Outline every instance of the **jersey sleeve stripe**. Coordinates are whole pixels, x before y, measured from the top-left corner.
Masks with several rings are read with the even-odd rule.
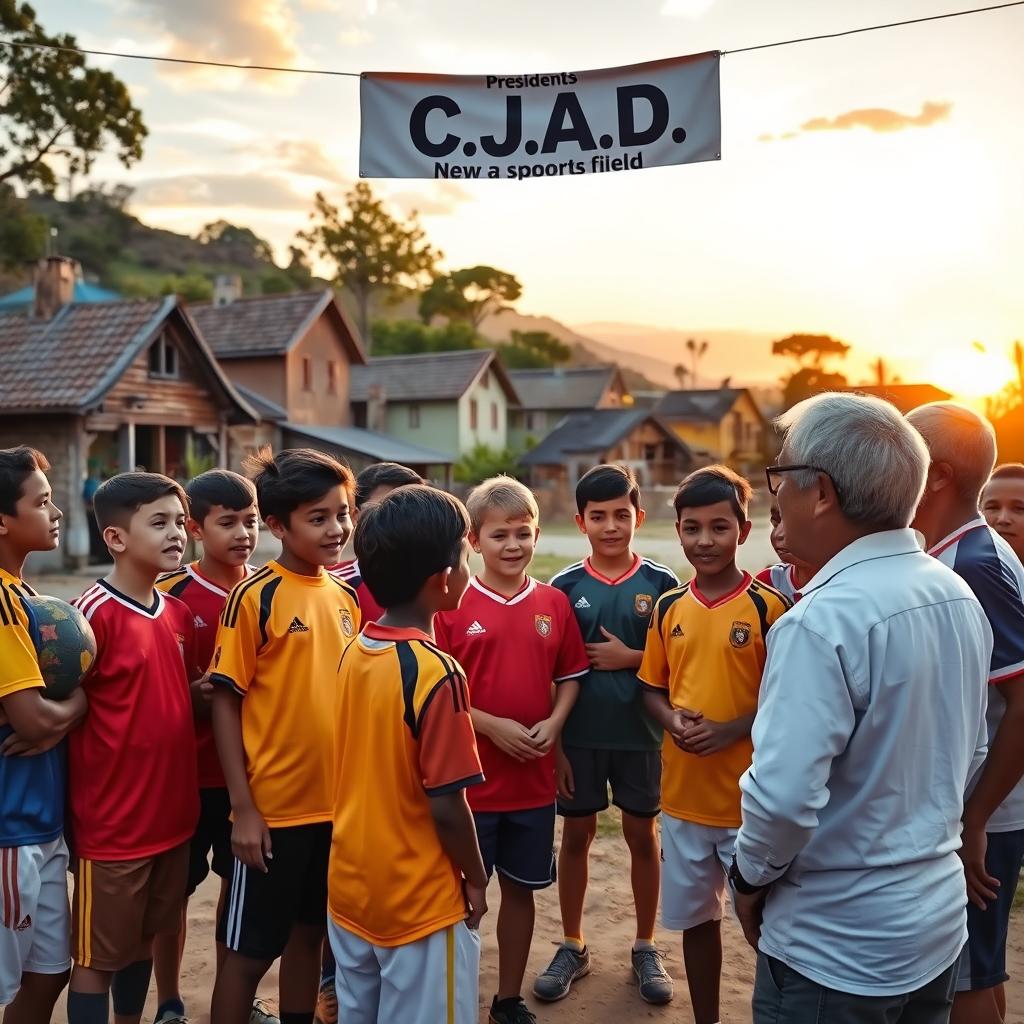
[[[555,677],[553,681],[557,684],[573,680],[589,674],[590,669],[589,667],[578,671],[562,675]]]
[[[768,620],[768,604],[753,585],[748,590],[748,595],[758,614],[762,639],[766,636],[770,627]]]
[[[259,626],[261,643],[264,647],[268,643],[267,626],[271,614],[273,599],[277,589],[281,584],[283,577],[277,576],[263,587],[260,595],[259,618]]]
[[[9,588],[4,587],[2,592],[3,600],[7,607],[7,612],[10,617],[10,623],[13,624],[17,621],[17,617]]]
[[[403,719],[415,738],[418,734],[418,724],[415,709],[415,696],[419,675],[419,664],[411,644],[407,641],[398,641],[394,647],[398,658],[402,685],[404,710]]]
[[[1004,667],[990,673],[989,678],[989,683],[999,683],[1006,682],[1015,677],[1024,673],[1024,660],[1013,665]]]
[[[414,735],[418,737],[422,721],[433,701],[446,686],[450,689],[453,709],[457,713],[464,711],[469,712],[469,706],[465,694],[461,694],[461,689],[464,684],[461,676],[449,674],[439,680],[432,688],[423,701],[418,713]],[[465,706],[459,706],[465,701]]]
[[[666,613],[673,604],[687,593],[689,589],[689,582],[681,586],[665,592],[658,600],[656,604],[656,615],[652,616],[650,628],[656,628],[660,631],[663,624]]]
[[[0,600],[0,625],[6,626],[10,626],[14,624],[13,620],[8,614],[4,607],[5,600]],[[0,591],[5,599],[7,595],[7,589],[5,585],[0,582]]]
[[[97,595],[90,598],[87,608],[84,602],[80,609],[87,620],[91,622],[94,615],[98,609],[111,600],[111,595],[107,593],[102,592]]]
[[[212,685],[227,688],[240,697],[246,697],[246,692],[238,687],[234,680],[227,676],[219,673],[212,673],[209,677],[209,681]]]
[[[222,615],[222,621],[225,626],[232,628],[236,625],[239,608],[244,597],[247,592],[273,575],[271,568],[265,567],[259,570],[242,583],[236,586],[229,596]]]
[[[429,797],[437,797],[457,792],[474,785],[482,784],[485,781],[483,773],[478,773],[439,787],[428,788],[424,788],[425,794]]]
[[[667,566],[647,558],[640,559],[644,565],[668,576],[678,584],[678,577],[674,570]]]
[[[549,585],[554,585],[554,583],[562,577],[574,571],[581,571],[583,568],[583,562],[579,561],[554,574],[549,580]]]

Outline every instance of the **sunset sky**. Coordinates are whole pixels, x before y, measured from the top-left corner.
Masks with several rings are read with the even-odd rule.
[[[999,387],[1009,372],[1006,355],[1015,337],[1024,337],[1024,135],[1021,131],[1023,8],[722,58],[722,162],[566,179],[456,183],[395,181],[374,183],[400,210],[420,209],[424,225],[452,268],[484,262],[515,272],[525,286],[520,311],[551,315],[571,325],[608,320],[677,329],[828,333],[854,344],[856,368],[883,353],[907,379],[928,378],[967,393]],[[75,33],[82,46],[170,55],[339,69],[501,74],[598,68],[928,15],[971,5],[951,0],[660,0],[491,3],[439,0],[34,0],[45,28]],[[151,130],[143,162],[127,173],[113,160],[100,160],[93,177],[135,185],[134,211],[147,222],[191,233],[218,216],[250,226],[282,250],[305,220],[317,188],[338,200],[358,173],[358,80],[186,69],[118,60],[107,62],[130,86]]]

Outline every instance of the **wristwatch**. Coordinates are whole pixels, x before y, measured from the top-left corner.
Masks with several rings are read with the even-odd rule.
[[[734,854],[728,873],[728,878],[729,882],[735,891],[742,895],[753,895],[767,888],[767,885],[752,885],[745,880],[739,870],[736,858]]]

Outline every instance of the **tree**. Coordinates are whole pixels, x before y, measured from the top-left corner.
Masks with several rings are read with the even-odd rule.
[[[381,321],[373,321],[372,330],[373,351],[378,355],[397,355],[472,349],[477,346],[478,337],[470,326],[464,323],[450,323],[440,327],[430,327],[414,320]]]
[[[450,320],[466,320],[476,331],[487,316],[496,314],[510,308],[508,304],[522,296],[522,287],[514,275],[488,266],[479,265],[436,277],[420,298],[419,313],[424,322],[429,324],[435,316],[442,316]]]
[[[872,374],[871,378],[867,383],[872,386],[883,387],[892,384],[900,383],[901,379],[898,375],[892,375],[889,364],[880,356],[870,364],[870,369]]]
[[[696,389],[698,380],[698,368],[700,360],[708,350],[709,345],[708,341],[704,340],[699,343],[692,338],[687,340],[686,347],[690,354],[692,363],[691,378],[691,386]]]
[[[681,363],[675,365],[673,372],[680,390],[686,390],[686,384],[690,371]]]
[[[270,243],[256,235],[250,228],[237,226],[221,219],[205,225],[195,237],[204,246],[216,247],[218,254],[226,262],[247,264],[273,263],[273,252]]]
[[[441,253],[430,246],[414,212],[409,221],[401,223],[389,214],[366,182],[358,182],[346,195],[346,216],[321,193],[316,194],[311,228],[297,236],[310,250],[333,266],[336,281],[350,290],[358,303],[359,327],[364,339],[370,340],[370,299],[376,293],[387,292],[400,285],[419,286],[427,275],[432,274]]]
[[[187,301],[196,302],[208,301],[212,298],[213,290],[212,283],[205,277],[197,273],[191,273],[181,276],[170,275],[161,282],[160,291],[161,295],[176,294]]]
[[[27,263],[37,260],[45,254],[49,225],[44,217],[29,212],[25,204],[17,198],[11,186],[0,184],[0,267],[13,270],[21,268]]]
[[[140,160],[147,131],[140,110],[133,105],[127,86],[109,71],[88,67],[83,54],[61,50],[0,45],[0,182],[20,183],[24,187],[37,186],[51,193],[59,182],[53,163],[69,175],[89,172],[95,158],[109,142],[113,142],[119,161],[127,167]],[[37,21],[34,10],[27,4],[9,0],[0,0],[0,30],[8,41],[76,47],[76,40],[71,34],[48,35]]]
[[[531,331],[523,332],[513,330],[510,335],[510,341],[496,346],[497,351],[504,364],[511,369],[542,369],[551,368],[568,362],[572,354],[571,348],[546,331]]]
[[[834,357],[844,358],[850,348],[848,344],[826,335],[814,335],[794,334],[772,342],[772,354],[793,358],[796,364],[794,371],[783,379],[784,389],[784,406],[788,409],[804,399],[822,391],[841,389],[847,387],[847,379],[843,374],[829,371],[825,366],[827,360]]]
[[[454,467],[454,477],[457,482],[469,484],[477,484],[494,476],[503,475],[515,476],[518,469],[518,454],[510,449],[497,450],[483,444],[478,444],[469,452],[463,455]]]

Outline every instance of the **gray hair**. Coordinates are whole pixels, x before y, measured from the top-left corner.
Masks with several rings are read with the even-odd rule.
[[[929,463],[928,450],[921,436],[892,405],[878,398],[848,393],[823,393],[800,402],[775,421],[785,436],[787,455],[793,463],[806,464],[829,475],[836,488],[842,513],[850,520],[883,529],[905,528],[910,524],[923,492]],[[815,481],[814,471],[794,473],[796,485],[809,488]]]
[[[976,502],[995,465],[996,457],[996,440],[993,427],[986,418],[966,407],[953,402],[934,402],[919,407],[908,414],[908,420],[922,435],[929,450],[932,462],[946,463],[952,468],[954,485],[959,496],[966,500]]]

